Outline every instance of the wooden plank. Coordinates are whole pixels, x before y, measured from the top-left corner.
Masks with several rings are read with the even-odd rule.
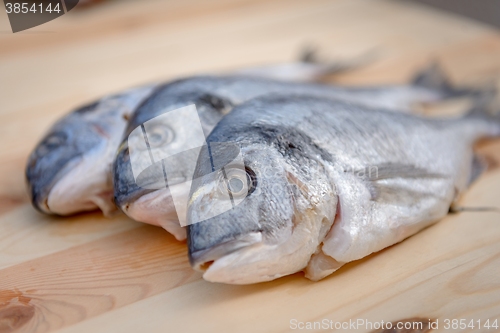
[[[82,321],[187,283],[200,279],[200,274],[193,271],[188,264],[185,246],[162,229],[151,226],[142,227],[120,233],[33,260],[0,270],[0,319],[0,330],[7,325],[20,332],[49,332]]]
[[[373,322],[420,318],[444,319],[449,318],[500,319],[500,243],[499,214],[494,212],[454,214],[402,243],[342,268],[339,272],[318,283],[308,281],[298,274],[271,282],[249,286],[232,286],[207,283],[188,267],[185,246],[160,229],[137,224],[122,216],[106,219],[97,213],[57,219],[36,213],[27,202],[23,171],[28,154],[44,131],[59,117],[77,105],[107,93],[153,80],[162,80],[192,73],[219,72],[250,65],[292,60],[302,45],[310,43],[318,45],[325,56],[347,58],[375,49],[379,58],[366,67],[332,78],[332,82],[347,84],[371,84],[406,81],[414,71],[436,57],[456,84],[479,84],[495,80],[500,87],[500,33],[478,23],[407,2],[356,0],[265,0],[165,1],[149,0],[137,2],[112,1],[86,11],[75,12],[27,32],[18,34],[0,33],[0,264],[0,332],[176,331],[195,332],[284,332],[290,330],[290,320],[315,321],[325,318],[340,322],[359,317]],[[500,144],[499,140],[481,145],[480,150],[492,163],[490,169],[466,194],[462,201],[463,206],[499,207],[500,161]],[[0,29],[8,30],[5,14],[0,10]]]
[[[279,1],[259,2],[236,9],[210,12],[201,18],[169,20],[165,19],[158,25],[147,25],[130,33],[93,40],[82,40],[78,43],[63,43],[57,47],[48,47],[35,53],[25,52],[3,56],[0,68],[3,79],[0,83],[0,92],[4,95],[2,113],[33,106],[40,106],[41,102],[58,100],[63,93],[81,91],[89,96],[96,96],[144,82],[197,72],[221,70],[261,63],[291,60],[304,43],[318,43],[328,52],[349,56],[375,47],[380,48],[385,59],[399,54],[424,50],[431,51],[440,47],[479,36],[489,30],[484,27],[449,16],[439,15],[416,6],[410,8],[396,3],[353,0],[326,1],[317,0],[313,2],[291,1]],[[101,31],[108,31],[106,16],[104,12],[98,18],[97,25]],[[49,33],[35,36],[41,42],[54,37]],[[7,43],[14,36],[3,33],[0,37],[0,42]],[[23,99],[24,91],[36,91],[35,98]],[[75,37],[86,34],[85,25],[79,30],[74,32]],[[124,15],[119,23],[129,22],[131,18]],[[22,82],[25,90],[12,89]],[[158,13],[168,12],[168,8],[159,7]],[[118,13],[128,9],[109,8]],[[399,32],[394,35],[393,26],[398,26]],[[53,24],[63,24],[64,20],[55,20]],[[23,44],[29,45],[30,37]],[[39,85],[41,79],[45,85]]]
[[[321,321],[325,319],[343,322],[353,318],[374,322],[421,318],[440,319],[442,326],[437,332],[446,332],[443,325],[446,318],[493,319],[500,317],[500,283],[496,278],[500,261],[500,229],[496,228],[498,224],[498,215],[494,213],[482,214],[480,222],[476,222],[474,215],[466,214],[450,217],[403,242],[360,261],[345,266],[332,276],[316,283],[305,280],[300,274],[263,284],[247,286],[233,286],[209,283],[202,281],[183,286],[67,328],[61,332],[108,332],[114,330],[122,332],[134,332],[138,330],[157,331],[167,327],[173,331],[198,332],[286,332],[290,330],[291,320],[304,321]],[[489,181],[500,182],[500,173],[493,177],[487,177]],[[369,332],[369,328],[352,331]],[[483,229],[490,230],[485,236]]]
[[[44,215],[37,212],[29,205],[25,204],[0,216],[0,273],[1,269],[66,249],[117,233],[136,228],[142,225],[122,215],[112,218],[106,218],[100,213],[89,213],[71,217],[62,217],[58,218]],[[0,285],[4,282],[0,278]]]

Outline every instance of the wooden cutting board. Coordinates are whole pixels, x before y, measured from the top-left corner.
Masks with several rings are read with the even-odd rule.
[[[339,0],[259,0],[171,1],[109,1],[82,11],[76,10],[54,21],[25,32],[11,34],[5,12],[0,16],[0,332],[251,332],[285,332],[314,321],[333,325],[359,319],[376,323],[416,318],[437,320],[439,327],[435,332],[446,332],[445,319],[475,319],[475,328],[454,331],[473,332],[494,332],[483,327],[485,320],[500,320],[500,216],[498,212],[464,213],[451,216],[397,245],[346,266],[321,282],[312,283],[299,274],[247,287],[207,283],[188,266],[186,246],[161,229],[136,223],[123,216],[108,219],[95,212],[67,218],[44,217],[30,206],[26,194],[23,171],[27,156],[40,137],[55,120],[73,107],[108,93],[143,83],[197,73],[226,71],[247,66],[292,61],[303,45],[317,45],[325,57],[344,59],[375,51],[375,60],[367,66],[332,78],[332,82],[348,84],[404,83],[417,69],[437,58],[456,84],[500,83],[500,34],[489,27],[470,20],[404,1]],[[480,150],[491,162],[491,168],[475,183],[462,200],[463,206],[500,207],[500,140],[482,145]],[[371,332],[369,325],[337,331]]]

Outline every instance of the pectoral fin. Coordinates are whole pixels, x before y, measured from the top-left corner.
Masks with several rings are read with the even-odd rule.
[[[446,178],[445,176],[414,165],[397,163],[386,163],[366,169],[369,171],[358,170],[354,174],[361,175],[366,182],[366,185],[371,195],[371,200],[382,203],[386,203],[401,206],[410,205],[427,197],[440,195],[428,191],[414,190],[411,183],[420,179],[442,179]],[[392,180],[403,179],[408,180],[408,185],[395,184]]]

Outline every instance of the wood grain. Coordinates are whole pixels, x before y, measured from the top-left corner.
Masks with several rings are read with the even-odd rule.
[[[100,213],[83,214],[69,218],[44,216],[33,209],[30,205],[24,205],[0,216],[0,269],[4,268],[59,251],[67,249],[76,245],[83,244],[115,233],[137,228],[140,224],[122,216],[111,219],[103,217]],[[0,279],[0,290],[2,284]]]
[[[325,319],[343,322],[353,318],[374,322],[382,320],[393,321],[417,317],[424,318],[472,318],[476,319],[497,318],[500,314],[500,283],[490,275],[497,270],[500,262],[500,230],[485,238],[464,214],[457,219],[449,218],[402,243],[360,261],[345,266],[335,274],[317,283],[307,281],[299,274],[267,283],[249,286],[228,286],[201,281],[180,287],[120,309],[67,328],[63,332],[84,332],[97,327],[103,332],[114,330],[133,332],[142,329],[153,331],[161,327],[168,327],[174,331],[195,331],[202,329],[211,332],[223,331],[252,332],[258,331],[275,332],[287,332],[293,319],[300,321],[321,321]],[[491,215],[482,218],[481,227],[486,228],[497,224],[497,216]],[[135,314],[148,312],[147,316],[131,318]],[[457,230],[450,238],[449,229]],[[195,323],[189,318],[198,318]],[[464,247],[464,239],[469,240]]]
[[[188,262],[185,245],[159,228],[148,226],[142,227],[119,233],[35,259],[0,271],[1,290],[0,291],[0,327],[11,326],[21,332],[47,332],[76,323],[190,282],[200,279],[200,275],[191,269]]]
[[[75,106],[108,93],[143,83],[197,73],[227,71],[245,66],[293,60],[305,44],[316,44],[324,56],[343,59],[373,50],[377,56],[369,65],[331,78],[331,82],[346,84],[374,84],[407,81],[415,71],[437,58],[456,85],[500,84],[500,33],[485,25],[409,2],[386,0],[257,0],[171,1],[149,0],[145,1],[110,1],[81,12],[76,11],[26,32],[10,34],[6,14],[0,12],[0,333],[9,332],[291,332],[291,321],[312,322],[326,319],[338,322],[360,319],[369,321],[436,320],[441,326],[431,332],[446,332],[442,322],[447,318],[500,319],[500,213],[494,212],[454,214],[397,245],[346,266],[325,280],[313,284],[298,274],[270,282],[249,286],[233,286],[207,283],[188,267],[185,244],[177,242],[163,230],[138,224],[123,216],[108,219],[95,212],[66,218],[42,216],[28,204],[23,171],[27,156],[40,137],[56,119]],[[491,164],[490,169],[466,193],[459,204],[470,207],[500,207],[500,142],[496,140],[479,144],[478,150]],[[428,111],[431,115],[457,112],[452,104]],[[460,332],[494,332],[475,328]],[[357,332],[376,331],[368,327]]]

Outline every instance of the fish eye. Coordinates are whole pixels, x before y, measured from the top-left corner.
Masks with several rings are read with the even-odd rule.
[[[248,167],[245,167],[245,171],[247,175],[249,181],[248,190],[248,195],[252,194],[254,192],[257,185],[257,177],[254,171]]]
[[[44,140],[43,145],[48,149],[53,149],[61,145],[66,141],[67,137],[64,133],[54,133],[49,136]]]
[[[223,195],[228,193],[235,199],[240,199],[245,197],[251,194],[255,190],[256,184],[256,177],[254,172],[250,168],[245,167],[245,169],[237,168],[223,168],[221,174],[221,178],[219,182],[219,189]]]
[[[157,125],[147,129],[147,135],[150,147],[153,148],[160,148],[172,142],[174,138],[174,132],[169,126],[161,124],[163,125]]]
[[[237,193],[241,192],[244,188],[244,181],[237,177],[235,177],[228,180],[228,189],[233,193]]]
[[[199,101],[207,105],[223,114],[227,114],[231,108],[232,107],[232,103],[228,100],[212,94],[205,94],[199,97]]]

